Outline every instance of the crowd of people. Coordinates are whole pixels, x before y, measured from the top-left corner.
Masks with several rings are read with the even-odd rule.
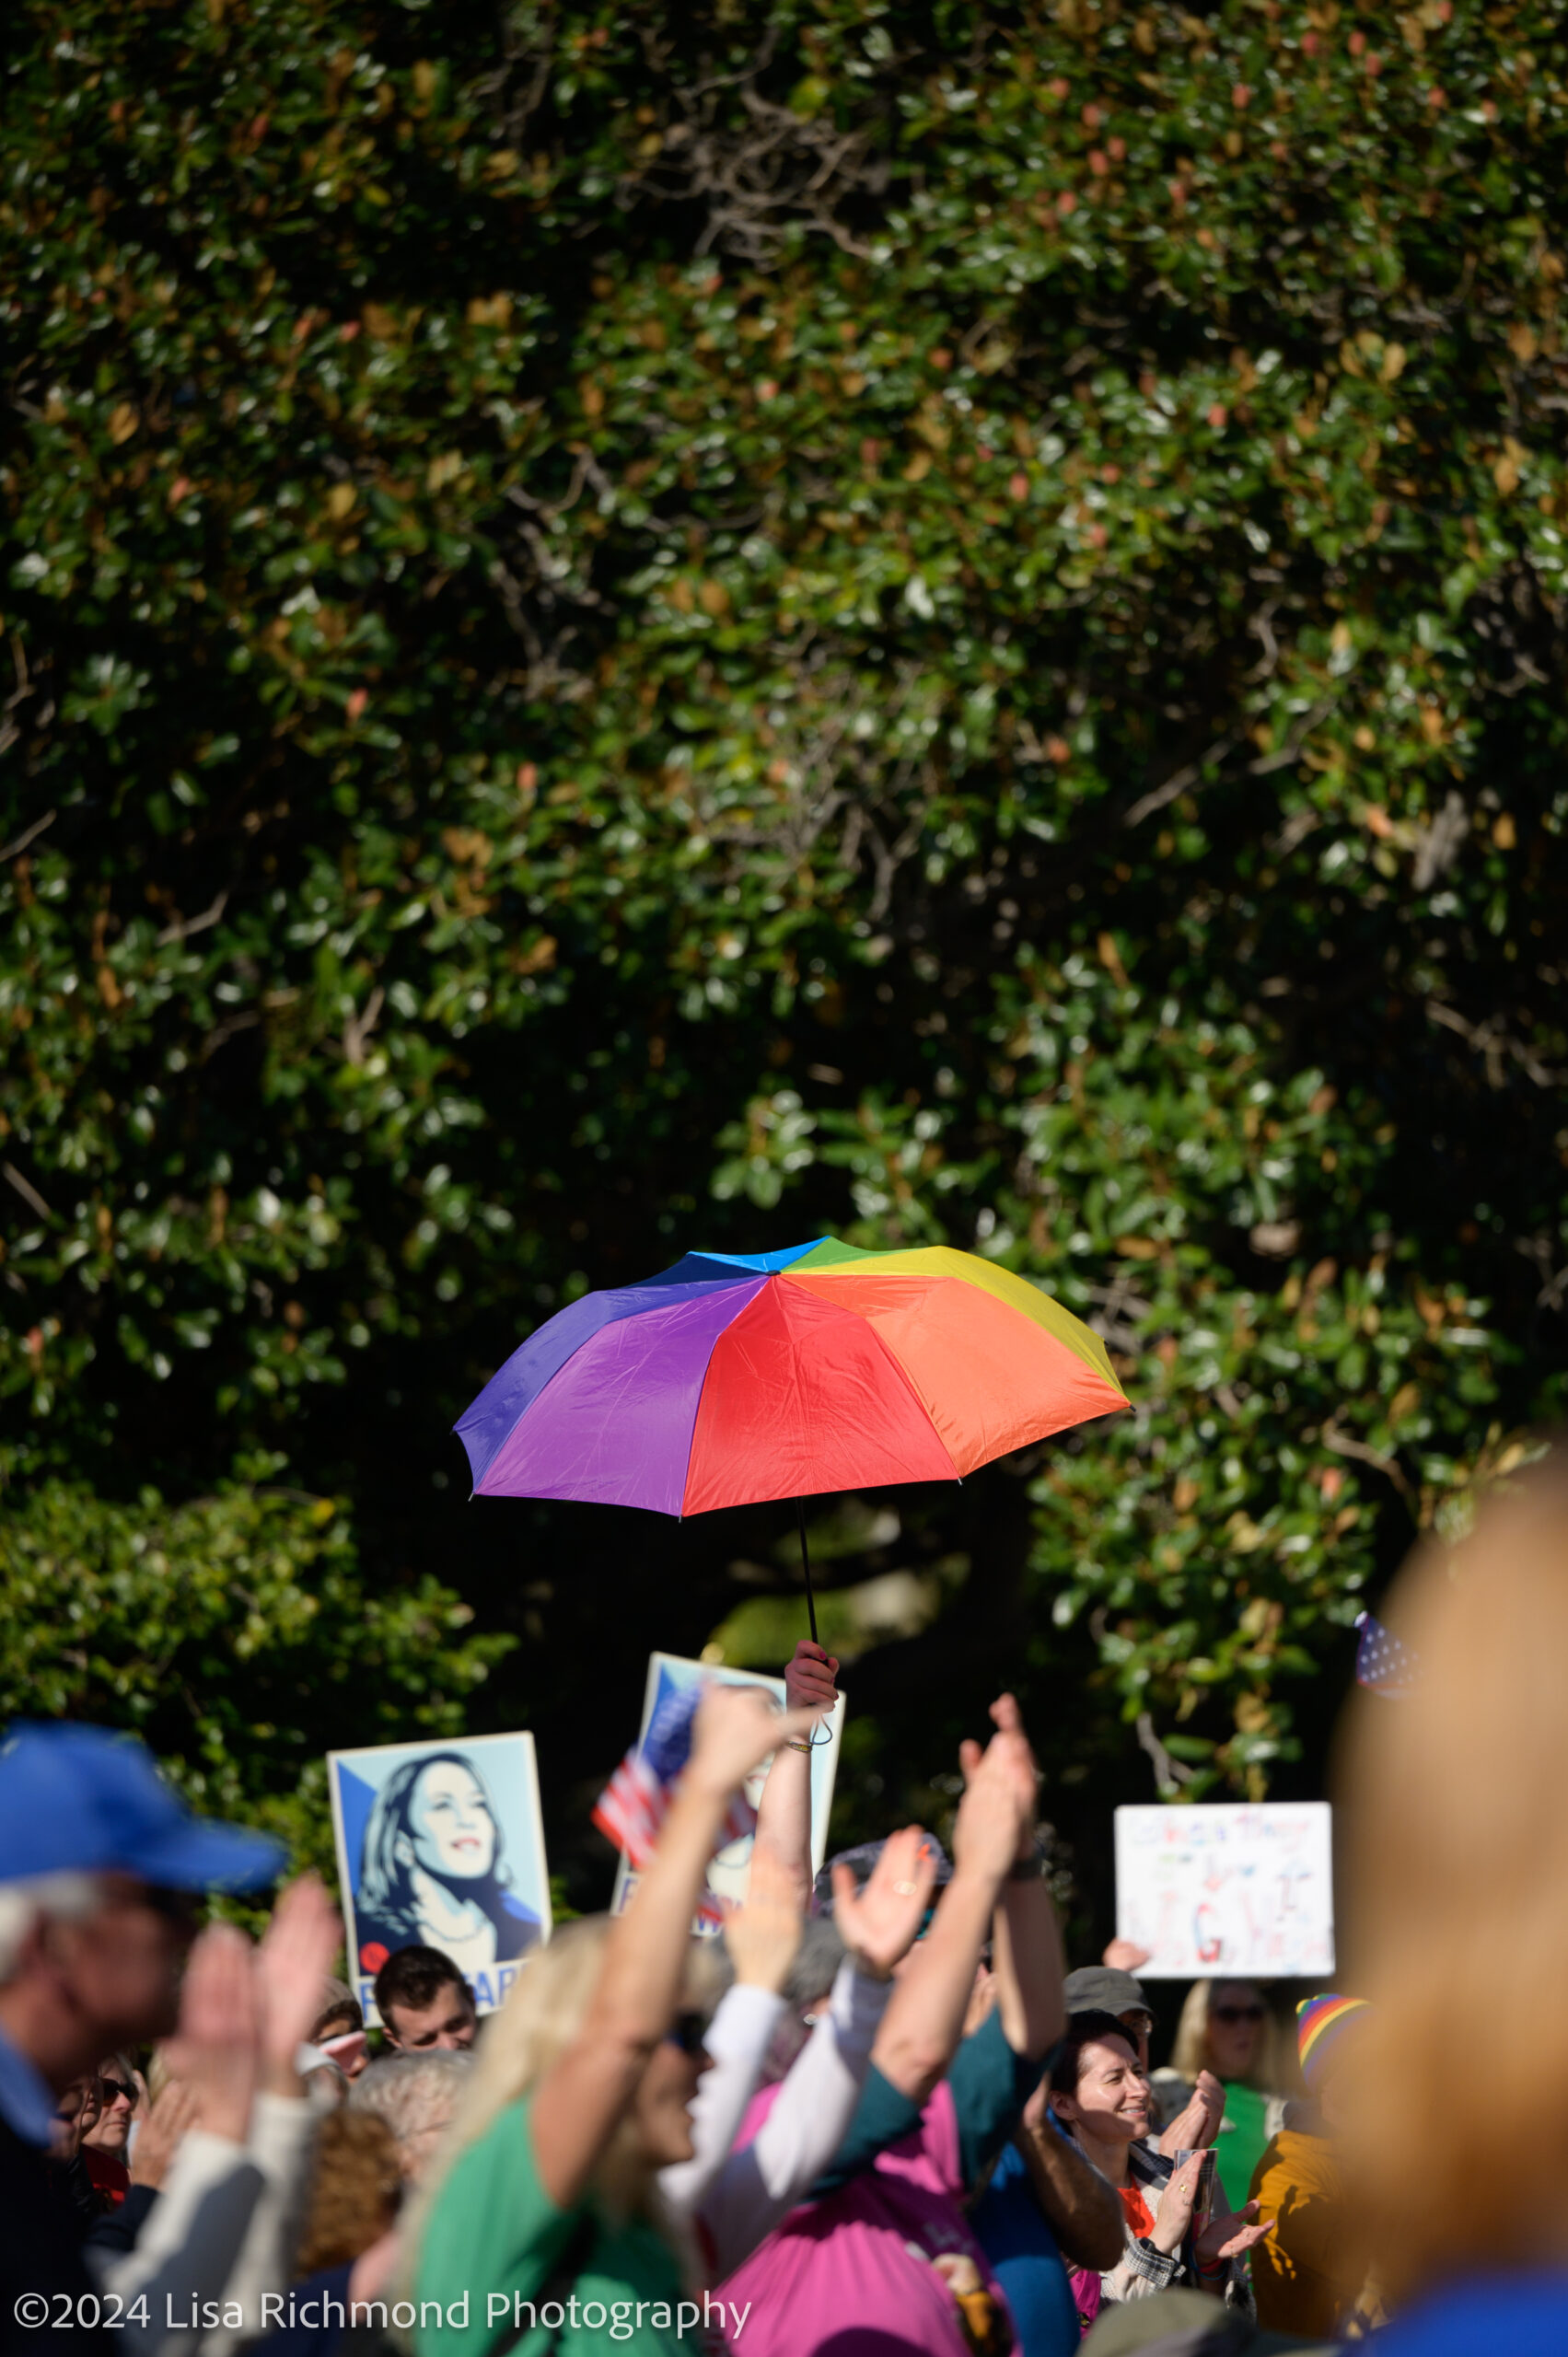
[[[1250,1981],[1201,1981],[1186,1999],[1165,2069],[1150,2069],[1159,2023],[1133,1949],[1066,1972],[1040,1829],[1039,1772],[1016,1703],[1000,1696],[987,1743],[966,1742],[949,1848],[911,1825],[811,1871],[810,1741],[835,1696],[836,1663],[812,1644],[798,1648],[783,1719],[755,1688],[711,1686],[655,1852],[621,1915],[570,1922],[530,1950],[505,2004],[481,2021],[459,1960],[424,1944],[393,1948],[376,1974],[374,2028],[337,1968],[343,1928],[324,1887],[308,1875],[281,1892],[259,1939],[202,1914],[204,1896],[271,1887],[282,1863],[271,1841],[189,1815],[135,1742],[79,1725],[19,1725],[0,1750],[0,2344],[168,2352],[577,2357],[607,2341],[654,2357],[693,2344],[748,2357],[1055,2357],[1340,2349],[1370,2338],[1390,2357],[1568,2349],[1568,2271],[1554,2201],[1568,2171],[1558,2054],[1568,1729],[1559,1668],[1568,1638],[1568,1476],[1550,1466],[1485,1507],[1470,1538],[1407,1570],[1392,1608],[1421,1676],[1400,1702],[1355,1699],[1339,1763],[1354,1983],[1305,1997],[1288,2021]],[[704,1879],[735,1794],[767,1760],[748,1887],[716,1940],[692,1936]]]

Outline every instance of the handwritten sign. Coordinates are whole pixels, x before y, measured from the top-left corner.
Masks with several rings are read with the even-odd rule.
[[[1335,1962],[1331,1865],[1331,1811],[1327,1802],[1274,1804],[1123,1806],[1114,1812],[1118,1936],[1150,1951],[1151,1961],[1140,1969],[1140,1978],[1312,1977],[1332,1973]]]

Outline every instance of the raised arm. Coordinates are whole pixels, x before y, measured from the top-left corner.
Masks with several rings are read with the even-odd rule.
[[[754,1852],[745,1900],[726,1920],[723,1935],[734,1967],[735,1980],[720,2002],[704,2040],[711,2065],[702,2073],[690,2112],[694,2150],[691,2159],[661,2168],[658,2182],[665,2203],[679,2215],[690,2215],[703,2204],[713,2183],[725,2166],[748,2107],[761,2079],[772,2036],[785,2007],[782,1991],[799,1944],[803,1916],[789,1873],[770,1853]]]
[[[1049,2110],[1049,2083],[1042,2080],[1026,2107],[1016,2137],[1037,2201],[1069,2262],[1101,2272],[1114,2269],[1123,2253],[1123,2219],[1119,2194],[1070,2138],[1054,2127]]]
[[[729,2154],[703,2206],[703,2217],[720,2276],[730,2273],[807,2193],[838,2152],[854,2113],[896,1967],[917,1937],[934,1883],[935,1862],[927,1838],[916,1827],[891,1835],[865,1889],[857,1894],[848,1868],[835,1868],[835,1921],[847,1953],[826,2009],[784,2079],[764,2123],[749,2143]]]
[[[929,1932],[900,1975],[873,2052],[873,2061],[883,2077],[912,2104],[923,2105],[949,2065],[962,2034],[977,1967],[1004,1885],[1027,1829],[1032,1829],[1033,1790],[1027,1815],[1020,1811],[1016,1763],[999,1749],[997,1737],[982,1755],[970,1744],[962,1753],[968,1782],[953,1829],[954,1873],[940,1900]]]
[[[254,1957],[261,2026],[261,2082],[251,2124],[248,2155],[262,2172],[263,2187],[238,2258],[224,2287],[225,2313],[237,2305],[245,2320],[243,2328],[223,2323],[203,2337],[203,2357],[219,2357],[261,2334],[263,2295],[295,2281],[295,2261],[308,2205],[315,2120],[296,2065],[297,2051],[320,2007],[322,1984],[343,1938],[342,1920],[318,1876],[308,1874],[282,1893]]]
[[[806,1736],[778,1744],[759,1803],[753,1855],[771,1859],[787,1878],[802,1912],[808,1908],[812,1891],[810,1784],[810,1741],[838,1701],[834,1680],[839,1663],[810,1640],[801,1639],[784,1673],[787,1708],[813,1712],[812,1724]]]
[[[997,1731],[990,1749],[999,1754],[1012,1781],[1020,1824],[1018,1843],[995,1923],[993,1955],[998,2008],[1004,2032],[1014,2052],[1039,2061],[1062,2035],[1065,2023],[1063,1986],[1063,1961],[1055,1909],[1035,1853],[1038,1771],[1015,1697],[1005,1692],[991,1709]],[[965,1772],[973,1772],[979,1751],[970,1746]]]
[[[811,1714],[801,1711],[779,1718],[758,1689],[714,1685],[698,1707],[691,1754],[655,1853],[625,1911],[610,1928],[598,1980],[578,2034],[540,2083],[532,2111],[534,2157],[543,2189],[558,2208],[575,2208],[677,2006],[686,1965],[692,1917],[730,1795],[777,1743],[808,1729]]]

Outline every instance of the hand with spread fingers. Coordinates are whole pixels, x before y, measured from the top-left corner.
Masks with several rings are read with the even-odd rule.
[[[1193,2245],[1201,2269],[1211,2270],[1239,2257],[1267,2237],[1276,2222],[1258,2219],[1259,2202],[1250,2200],[1238,2212],[1215,2216]]]
[[[889,1836],[865,1885],[857,1893],[853,1870],[840,1864],[833,1868],[834,1918],[839,1933],[859,1969],[871,1978],[887,1980],[918,1938],[935,1883],[936,1859],[931,1842],[920,1828],[910,1826]]]

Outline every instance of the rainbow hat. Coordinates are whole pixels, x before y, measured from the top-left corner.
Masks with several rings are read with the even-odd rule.
[[[1303,2078],[1310,2093],[1318,2091],[1333,2051],[1338,2048],[1349,2022],[1371,2010],[1366,2000],[1328,1992],[1302,2001],[1296,2008],[1299,2061]]]

